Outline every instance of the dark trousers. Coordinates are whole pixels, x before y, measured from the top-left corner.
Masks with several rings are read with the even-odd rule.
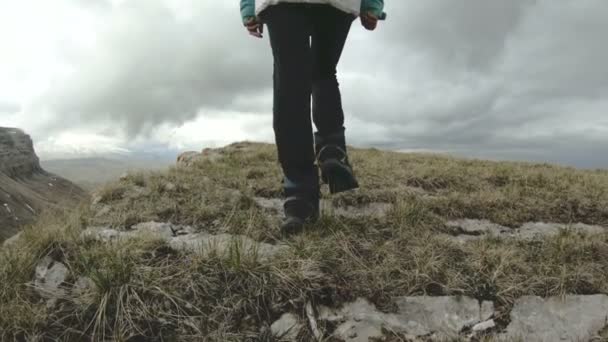
[[[311,95],[312,97],[312,117],[319,134],[324,135],[343,131],[344,116],[336,73],[337,66],[352,23],[355,17],[328,5],[312,4],[294,4],[284,3],[272,6],[262,12],[260,16],[267,26],[274,59],[274,78],[273,124],[280,163],[287,178],[292,178],[296,181],[300,174],[313,168],[315,160],[311,115]]]

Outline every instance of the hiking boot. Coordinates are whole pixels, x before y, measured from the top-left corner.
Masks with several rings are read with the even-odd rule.
[[[319,206],[320,196],[318,174],[318,169],[316,167],[303,173],[301,171],[295,172],[287,172],[290,176],[285,176],[283,182],[284,192],[286,199],[283,206],[284,210],[284,219],[281,225],[281,233],[285,236],[296,234],[301,232],[306,224],[315,222],[319,217]]]
[[[283,236],[288,236],[300,233],[304,230],[305,225],[316,222],[319,217],[319,200],[309,199],[302,197],[294,196],[286,199],[284,205],[284,211],[285,217],[281,226],[281,232]]]
[[[315,149],[317,162],[321,170],[322,179],[324,183],[328,184],[330,193],[334,194],[358,188],[359,186],[348,159],[345,142],[344,129],[340,131],[330,135],[323,136],[315,131]]]

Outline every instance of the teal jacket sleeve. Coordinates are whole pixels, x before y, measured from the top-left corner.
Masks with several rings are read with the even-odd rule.
[[[250,18],[255,17],[255,0],[240,0],[240,10],[243,23],[244,22],[245,22]]]
[[[383,12],[384,6],[384,0],[362,0],[361,13],[370,12],[377,16],[380,20],[382,20],[386,19],[386,13]]]

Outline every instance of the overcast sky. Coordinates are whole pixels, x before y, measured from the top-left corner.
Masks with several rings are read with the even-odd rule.
[[[386,0],[389,19],[371,34],[355,24],[339,67],[349,143],[356,146],[447,152],[459,155],[485,158],[548,161],[584,167],[608,167],[608,2],[604,0]],[[260,41],[249,37],[241,25],[237,0],[0,0],[0,126],[18,126],[31,134],[42,159],[110,152],[151,150],[196,150],[240,140],[273,141],[271,114],[271,56],[267,37]]]

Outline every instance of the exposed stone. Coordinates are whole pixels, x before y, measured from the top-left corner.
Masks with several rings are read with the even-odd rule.
[[[494,320],[492,319],[476,324],[477,325],[473,326],[472,331],[477,333],[484,332],[495,327],[496,325]]]
[[[55,298],[64,296],[66,293],[65,289],[61,287],[66,280],[69,274],[69,270],[64,264],[54,261],[51,257],[47,256],[38,263],[35,269],[35,274],[34,285],[37,292],[42,296],[46,298]]]
[[[16,128],[10,128],[0,127],[0,172],[10,177],[17,177],[42,171],[39,160],[34,151],[33,142],[29,135],[25,134],[25,132]]]
[[[102,241],[107,242],[118,238],[122,235],[119,231],[112,229],[104,227],[90,227],[83,231],[80,236],[84,239],[93,239]]]
[[[407,321],[407,332],[412,335],[421,336],[432,334],[437,334],[449,337],[456,337],[464,328],[472,326],[488,319],[493,315],[493,303],[485,301],[481,304],[475,299],[467,297],[431,297],[423,296],[421,297],[406,297],[398,298],[396,302],[399,308],[399,315],[402,321]]]
[[[571,341],[588,341],[608,325],[608,295],[589,295],[587,296],[567,296],[562,299],[557,297],[545,299],[534,296],[527,296],[517,299],[510,315],[511,321],[505,333],[499,337],[503,340],[508,341],[519,339],[523,341],[536,342]]]
[[[273,245],[266,243],[257,242],[245,236],[241,235],[221,234],[215,235],[204,233],[197,233],[199,234],[185,235],[176,237],[170,240],[170,246],[179,250],[185,250],[200,253],[207,255],[211,253],[215,253],[225,256],[231,252],[237,250],[244,255],[255,256],[262,261],[266,261],[271,259],[279,253],[284,251],[289,248],[284,245]]]
[[[290,313],[286,313],[278,320],[271,325],[271,331],[274,337],[275,337],[280,341],[296,341],[298,334],[303,327],[303,324],[301,323],[296,315]]]
[[[168,182],[163,185],[163,189],[168,192],[169,192],[173,191],[177,189],[177,187],[174,183]]]
[[[486,220],[461,219],[447,222],[446,226],[452,230],[452,235],[446,235],[450,239],[459,242],[465,242],[485,237],[490,237],[511,238],[525,240],[530,240],[548,237],[556,236],[562,231],[570,231],[592,235],[600,234],[608,232],[608,228],[595,225],[588,225],[580,223],[570,225],[554,223],[533,222],[525,223],[520,228],[513,229],[496,224]]]
[[[518,229],[518,234],[521,239],[534,239],[540,237],[546,237],[558,235],[561,231],[565,230],[592,235],[602,234],[603,233],[608,232],[608,229],[600,226],[590,225],[579,223],[571,225],[538,222],[540,223],[527,223]]]
[[[318,315],[321,320],[336,322],[340,323],[334,333],[335,336],[349,342],[368,341],[369,338],[379,338],[383,336],[382,328],[414,337],[418,337],[434,335],[440,338],[448,338],[457,337],[462,330],[475,325],[490,318],[493,314],[493,303],[484,301],[481,306],[476,299],[465,297],[400,297],[395,299],[398,309],[397,313],[386,314],[379,311],[371,304],[364,299],[359,299],[353,303],[347,304],[337,311],[327,308],[321,308]]]
[[[238,251],[244,255],[255,256],[261,261],[265,261],[273,257],[279,253],[289,248],[285,245],[273,245],[266,243],[258,242],[248,237],[242,235],[220,234],[215,235],[202,232],[197,234],[191,226],[178,226],[167,223],[149,222],[134,225],[131,230],[125,231],[120,231],[103,227],[95,227],[86,229],[81,235],[84,238],[91,238],[106,241],[124,238],[149,237],[157,238],[165,241],[173,248],[179,250],[183,250],[205,254],[214,253],[225,256],[238,247]]]
[[[176,232],[185,229],[168,223],[150,222],[136,224],[130,228],[132,229],[124,233],[127,234],[134,235],[141,235],[150,236],[166,240],[170,240],[172,237],[176,236]]]
[[[281,213],[283,209],[283,202],[281,199],[277,198],[273,198],[253,197],[254,201],[261,207],[265,209],[269,210],[275,213]]]

